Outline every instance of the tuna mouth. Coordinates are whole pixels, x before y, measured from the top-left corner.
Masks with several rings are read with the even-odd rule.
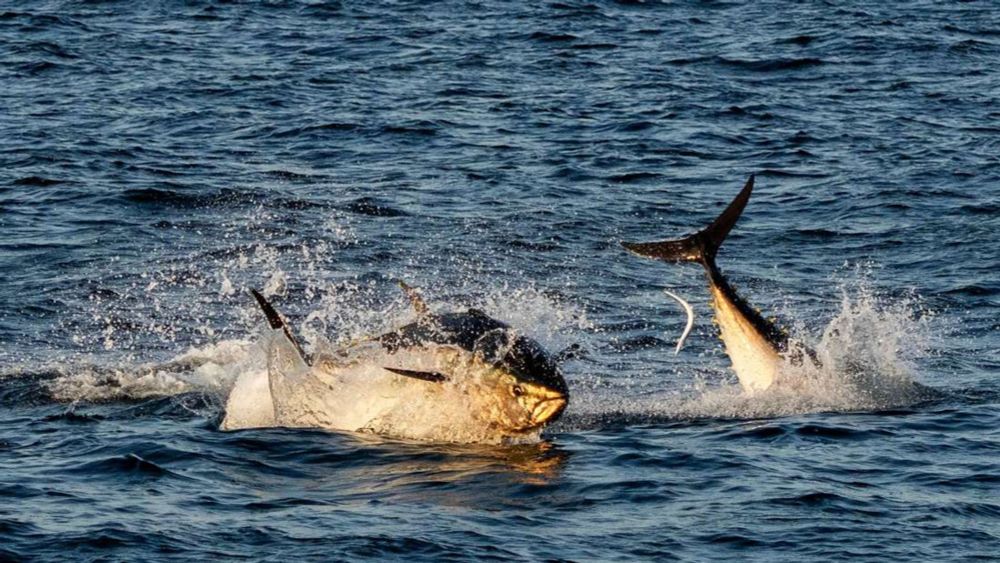
[[[562,414],[568,404],[568,397],[562,396],[544,400],[536,406],[532,414],[532,422],[537,426],[539,426],[555,420]]]

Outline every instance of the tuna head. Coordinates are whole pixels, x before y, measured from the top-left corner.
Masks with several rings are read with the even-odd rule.
[[[465,312],[440,315],[425,314],[418,322],[407,325],[378,339],[390,351],[438,346],[457,351],[459,360],[434,372],[409,370],[392,367],[385,368],[398,374],[433,382],[465,386],[476,396],[478,405],[470,408],[481,418],[490,417],[497,426],[513,434],[530,432],[558,418],[569,401],[569,391],[557,360],[547,353],[538,342],[520,334],[512,328],[477,309],[470,309]]]
[[[440,353],[435,371],[418,371],[386,366],[387,370],[409,377],[460,388],[469,403],[468,410],[476,418],[503,433],[514,435],[530,433],[558,418],[566,407],[569,399],[568,387],[557,362],[540,344],[476,309],[463,313],[431,316],[380,339],[389,350],[428,348],[437,348]]]
[[[568,404],[568,388],[559,367],[536,341],[520,335],[508,328],[497,328],[487,332],[478,339],[473,351],[473,361],[488,365],[496,375],[484,379],[484,383],[493,386],[493,395],[503,412],[509,428],[516,432],[528,432],[557,419]]]

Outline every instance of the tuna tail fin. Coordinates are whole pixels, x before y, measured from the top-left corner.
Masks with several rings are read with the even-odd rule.
[[[638,255],[670,262],[701,262],[707,266],[712,265],[719,248],[741,215],[750,197],[754,183],[754,175],[751,175],[741,191],[718,217],[709,226],[695,234],[682,239],[645,243],[621,243],[625,248]]]
[[[298,352],[302,359],[306,360],[307,356],[301,346],[292,333],[289,327],[269,302],[259,292],[254,289],[249,289],[260,306],[272,329],[282,329],[285,336]]]

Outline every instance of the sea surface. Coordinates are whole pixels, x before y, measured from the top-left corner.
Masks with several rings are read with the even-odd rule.
[[[967,561],[1000,559],[1000,13],[995,2],[726,1],[610,2],[1,1],[0,25],[0,561],[408,560]],[[504,447],[398,441],[362,434],[283,429],[219,431],[227,394],[240,374],[265,368],[262,318],[247,290],[254,286],[269,295],[313,350],[396,327],[414,318],[395,280],[419,287],[435,311],[481,308],[557,351],[578,343],[582,356],[564,364],[572,405],[539,443]],[[746,212],[720,252],[718,263],[744,296],[814,349],[824,362],[793,385],[752,397],[742,395],[711,320],[705,276],[696,265],[670,265],[628,255],[620,241],[674,238],[708,225],[753,172],[758,186]],[[673,353],[686,316],[662,289],[678,292],[696,307],[695,331],[682,351]]]

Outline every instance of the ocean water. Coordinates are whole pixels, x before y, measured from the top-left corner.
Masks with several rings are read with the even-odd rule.
[[[995,560],[1000,554],[1000,12],[992,2],[501,2],[0,1],[0,560],[760,560]],[[579,343],[584,355],[565,365],[572,405],[539,443],[507,447],[395,441],[369,435],[286,429],[219,431],[226,397],[237,376],[264,368],[264,323],[246,289],[265,290],[314,349],[397,326],[413,317],[394,280],[418,286],[437,311],[482,308],[556,350]],[[815,349],[825,367],[798,374],[800,384],[751,398],[741,395],[712,323],[702,271],[630,257],[618,242],[672,238],[707,225],[753,172],[758,175],[755,196],[719,255],[720,266],[746,297]],[[672,352],[686,318],[662,289],[677,291],[696,307],[695,331],[679,355]]]

